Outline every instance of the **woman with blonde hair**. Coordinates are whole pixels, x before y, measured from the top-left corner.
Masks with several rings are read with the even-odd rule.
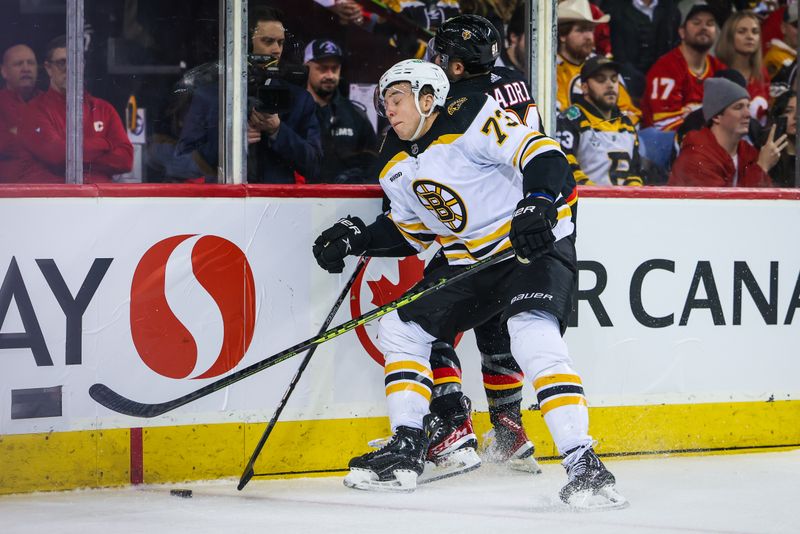
[[[716,57],[732,68],[740,72],[748,82],[747,89],[750,96],[750,115],[760,121],[763,125],[767,114],[769,95],[769,80],[766,70],[762,64],[761,29],[761,23],[757,16],[751,11],[744,10],[733,14],[727,19],[722,28],[720,38],[716,46]]]

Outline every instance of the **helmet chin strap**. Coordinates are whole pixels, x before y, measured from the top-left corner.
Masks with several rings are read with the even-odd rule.
[[[423,113],[421,109],[420,109],[418,96],[419,95],[415,94],[415,106],[420,116],[420,119],[417,127],[414,133],[409,140],[411,142],[415,141],[419,138],[425,122],[426,118],[432,114],[434,108],[433,105],[427,114]]]

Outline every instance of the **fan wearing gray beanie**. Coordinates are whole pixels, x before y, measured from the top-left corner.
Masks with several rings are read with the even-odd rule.
[[[774,126],[760,151],[745,139],[750,124],[749,95],[745,88],[725,78],[710,78],[705,80],[702,110],[706,126],[700,130],[689,132],[683,140],[680,153],[673,166],[668,185],[714,187],[768,187],[772,185],[768,173],[777,162],[788,143],[786,135],[774,139]]]

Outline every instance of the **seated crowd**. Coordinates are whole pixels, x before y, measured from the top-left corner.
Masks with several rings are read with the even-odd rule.
[[[724,2],[706,3],[671,0],[560,0],[558,7],[557,122],[551,135],[561,143],[577,183],[584,185],[640,185],[794,187],[800,182],[795,172],[798,15],[797,1],[773,3]],[[249,4],[248,99],[246,129],[248,182],[279,184],[312,183],[356,184],[377,183],[374,164],[385,126],[362,103],[351,99],[343,79],[343,69],[357,70],[360,56],[324,34],[300,44],[286,30],[302,21],[288,20],[275,3]],[[3,50],[0,97],[0,184],[64,183],[66,164],[66,102],[67,60],[66,37],[55,37],[38,56],[30,46],[19,42]],[[523,0],[450,0],[387,3],[387,10],[372,13],[353,0],[313,0],[336,20],[353,30],[383,35],[405,57],[431,58],[428,39],[448,19],[463,12],[484,16],[498,29],[500,53],[496,65],[526,78],[527,65],[524,6]],[[220,183],[220,83],[217,62],[195,66],[182,76],[168,131],[148,132],[145,156],[169,182]],[[83,183],[115,182],[134,168],[134,149],[120,114],[108,101],[83,92]],[[285,55],[290,42],[299,50],[299,68],[287,74]]]

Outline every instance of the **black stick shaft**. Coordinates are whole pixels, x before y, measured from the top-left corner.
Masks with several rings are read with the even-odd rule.
[[[137,417],[155,417],[216,392],[254,374],[284,361],[314,346],[330,340],[394,311],[419,299],[491,266],[514,256],[514,251],[510,249],[467,266],[460,272],[450,278],[442,278],[424,286],[411,290],[398,299],[335,327],[318,336],[313,337],[200,388],[177,398],[160,403],[142,403],[126,398],[103,384],[97,383],[90,387],[89,394],[96,401],[107,408],[122,414]]]
[[[254,465],[279,418],[302,375],[319,345],[314,345],[308,351],[299,366],[261,437],[252,454],[240,478],[237,488],[240,492],[254,475]],[[322,334],[327,330],[345,299],[349,293],[357,278],[369,261],[367,257],[362,256],[359,259],[355,269],[319,330],[318,335]]]

